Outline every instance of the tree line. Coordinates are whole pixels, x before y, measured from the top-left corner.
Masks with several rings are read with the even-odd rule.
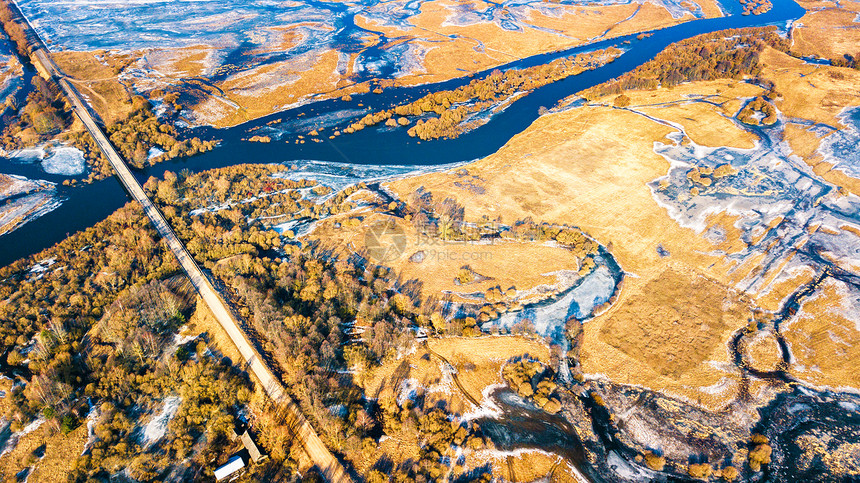
[[[619,49],[609,48],[593,52],[557,59],[547,64],[519,69],[510,69],[504,72],[496,69],[482,79],[474,79],[468,84],[457,89],[434,92],[408,104],[402,104],[390,109],[368,114],[342,131],[349,134],[383,122],[389,127],[406,126],[412,122],[409,118],[419,118],[408,131],[408,135],[425,140],[441,138],[455,138],[480,121],[475,116],[518,94],[526,93],[543,86],[600,66],[611,61],[621,53]]]
[[[740,79],[746,76],[755,77],[761,73],[762,67],[759,58],[762,51],[768,46],[784,52],[789,50],[791,40],[780,37],[775,26],[758,28],[732,29],[697,36],[672,44],[661,52],[652,60],[617,78],[578,93],[588,100],[594,100],[600,97],[621,94],[627,90],[655,89],[659,87],[671,87],[686,82],[727,78]]]

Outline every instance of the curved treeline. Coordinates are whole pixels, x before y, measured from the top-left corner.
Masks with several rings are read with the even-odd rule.
[[[702,81],[728,78],[740,79],[746,76],[755,77],[761,73],[760,53],[768,46],[783,52],[789,52],[790,40],[779,35],[776,27],[760,27],[758,28],[732,29],[715,32],[694,37],[670,45],[650,61],[615,79],[583,91],[580,95],[589,100],[609,95],[617,95],[627,90],[655,89],[659,87],[671,87],[685,82]]]

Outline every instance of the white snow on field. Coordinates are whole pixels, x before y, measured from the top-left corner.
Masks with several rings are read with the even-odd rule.
[[[141,441],[146,447],[160,440],[166,433],[168,424],[176,414],[181,403],[181,397],[172,396],[164,399],[161,412],[153,417],[153,419],[144,426]]]
[[[10,232],[31,221],[55,209],[61,205],[62,200],[56,197],[52,188],[50,191],[39,191],[34,193],[11,201],[7,201],[0,206],[0,235]]]
[[[501,408],[493,401],[491,394],[496,390],[507,386],[504,384],[490,384],[483,389],[482,394],[481,406],[473,409],[463,414],[460,420],[467,421],[482,418],[499,418],[502,414]]]
[[[47,258],[42,260],[31,267],[29,271],[32,273],[39,273],[47,271],[48,267],[49,267],[56,263],[56,258]]]
[[[607,462],[612,470],[619,476],[627,480],[640,481],[644,481],[654,476],[644,469],[630,464],[615,451],[611,451],[607,458]]]
[[[86,163],[85,162],[84,153],[79,149],[72,147],[58,147],[53,150],[52,154],[41,162],[43,168],[47,173],[68,176],[80,175],[84,172]]]
[[[0,191],[0,200],[26,193],[33,192],[40,190],[53,190],[55,184],[48,181],[40,180],[32,180],[22,176],[1,174],[0,177],[5,177],[9,183],[6,188]]]
[[[361,182],[372,183],[387,181],[434,172],[455,169],[469,162],[462,162],[431,166],[408,166],[366,165],[310,160],[290,161],[289,163],[295,169],[274,173],[271,177],[295,180],[309,179],[330,187],[336,192]]]
[[[14,449],[21,437],[38,429],[46,420],[40,418],[32,422],[20,431],[13,433],[7,441],[0,455],[1,457]]]

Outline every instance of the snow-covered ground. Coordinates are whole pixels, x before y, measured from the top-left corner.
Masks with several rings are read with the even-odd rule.
[[[860,107],[845,108],[839,117],[841,123],[846,127],[831,134],[822,140],[819,151],[824,156],[824,160],[850,176],[860,179],[860,150],[858,146],[860,142]]]
[[[172,396],[164,399],[161,412],[154,416],[143,428],[141,436],[141,444],[148,446],[160,440],[166,433],[168,424],[176,414],[182,401],[181,397]]]
[[[273,177],[295,180],[309,179],[331,188],[336,192],[361,182],[372,183],[413,176],[434,172],[449,170],[469,163],[467,162],[428,166],[387,166],[352,164],[323,161],[303,160],[288,163],[296,169],[275,173]]]
[[[787,142],[780,140],[785,124],[781,121],[774,126],[762,130],[766,138],[752,149],[708,148],[691,143],[681,144],[682,132],[668,135],[673,143],[655,143],[654,151],[664,157],[671,166],[667,175],[650,183],[654,199],[682,226],[695,230],[714,244],[715,254],[722,255],[738,266],[753,262],[762,270],[755,270],[740,282],[737,288],[755,293],[768,290],[768,283],[781,273],[805,266],[816,267],[830,263],[857,274],[860,269],[860,197],[846,193],[814,174],[809,166],[792,152]],[[819,153],[849,174],[860,175],[860,160],[856,148],[859,141],[860,109],[844,111],[842,119],[848,127],[823,139]],[[693,183],[687,174],[695,167],[714,168],[729,163],[738,173],[715,179],[709,186]],[[738,233],[745,246],[732,254],[716,251],[731,233]],[[724,226],[713,221],[718,213],[735,217],[734,226]]]
[[[334,72],[339,76],[350,66],[355,75],[367,80],[379,77],[395,78],[425,72],[424,57],[436,46],[428,45],[427,36],[438,42],[437,36],[415,28],[415,17],[429,10],[442,10],[444,32],[454,39],[460,35],[444,29],[453,26],[491,24],[503,30],[525,32],[536,29],[567,39],[566,35],[541,25],[537,18],[561,18],[566,14],[579,14],[584,6],[651,3],[665,7],[674,18],[703,18],[703,10],[693,2],[681,0],[562,0],[552,3],[541,0],[507,0],[479,4],[459,2],[430,5],[436,0],[355,0],[335,1],[297,0],[285,2],[266,0],[130,0],[19,0],[20,8],[52,50],[94,51],[98,50],[143,51],[143,59],[126,70],[122,75],[136,78],[144,88],[155,88],[162,78],[198,75],[228,78],[237,84],[235,92],[254,97],[269,89],[296,81],[295,72],[309,69],[326,52],[336,52],[339,60]],[[411,34],[368,47],[378,33],[356,26],[366,24],[398,29]],[[187,64],[177,64],[176,49],[205,50],[195,73],[188,72]],[[206,101],[206,108],[194,110],[202,118],[215,117],[229,100],[219,96]],[[476,51],[488,51],[481,42],[471,37],[461,37],[470,44],[477,42]],[[254,82],[246,83],[245,75],[254,75]],[[230,73],[218,72],[226,64]],[[279,72],[287,63],[290,71]]]
[[[4,202],[0,201],[0,235],[10,232],[22,226],[26,223],[54,210],[62,204],[62,200],[57,195],[53,187],[49,187],[41,191],[34,191],[33,193]]]
[[[42,190],[49,190],[53,188],[55,184],[41,180],[31,180],[22,176],[12,175],[0,175],[5,180],[0,180],[0,185],[6,185],[0,192],[0,201],[22,194]]]
[[[311,50],[313,46],[326,47],[346,43],[361,45],[363,31],[355,27],[351,19],[358,13],[381,25],[411,28],[409,18],[419,14],[427,0],[364,1],[350,0],[344,2],[300,0],[281,2],[266,0],[128,0],[20,0],[18,4],[39,33],[51,42],[51,49],[93,50],[106,49],[135,49],[197,46],[203,44],[218,46],[228,50],[247,44],[258,46],[281,41],[281,32],[276,28],[294,25],[302,37],[300,44],[289,50]],[[481,11],[465,3],[453,9],[445,24],[460,25],[492,22],[507,30],[526,29],[530,11],[556,16],[567,7],[594,6],[650,2],[664,7],[677,19],[691,14],[683,4],[695,3],[681,0],[565,0],[552,4],[539,0],[504,0],[497,3],[483,5]],[[694,5],[693,16],[703,17],[702,9]]]
[[[4,100],[9,96],[14,94],[23,84],[23,67],[16,57],[13,55],[5,38],[0,37],[0,100]]]

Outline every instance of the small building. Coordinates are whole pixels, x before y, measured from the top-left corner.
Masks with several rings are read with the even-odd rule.
[[[250,433],[246,429],[239,437],[244,447],[248,452],[251,459],[254,463],[258,463],[262,459],[264,458],[259,449],[251,437]]]
[[[239,441],[247,452],[249,457],[252,462],[257,463],[266,458],[268,455],[263,454],[255,443],[246,425],[241,425],[231,430],[230,437],[231,441]]]
[[[229,459],[227,463],[214,470],[214,475],[217,481],[222,481],[232,476],[234,477],[238,476],[238,472],[245,467],[245,463],[240,455],[235,455]]]

